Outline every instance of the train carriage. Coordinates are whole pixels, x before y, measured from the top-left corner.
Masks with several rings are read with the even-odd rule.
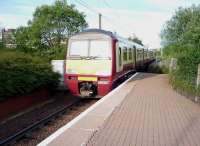
[[[150,61],[147,50],[142,46],[122,38],[111,32],[103,30],[95,29],[90,29],[77,34],[69,38],[68,48],[65,65],[65,82],[72,94],[84,97],[93,97],[95,96],[102,97],[110,91],[119,83],[126,78],[135,71],[137,67],[141,66],[148,61]]]

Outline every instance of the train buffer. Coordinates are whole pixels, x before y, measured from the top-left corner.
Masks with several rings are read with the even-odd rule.
[[[163,75],[142,73],[138,73],[127,81],[111,92],[95,104],[69,123],[57,131],[38,145],[38,146],[42,146],[46,145],[51,146],[78,146],[82,145],[91,146],[147,146],[200,146],[200,107],[190,100],[174,91],[168,82],[168,75]]]

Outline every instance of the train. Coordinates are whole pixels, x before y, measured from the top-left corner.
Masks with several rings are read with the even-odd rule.
[[[123,38],[112,32],[100,29],[89,29],[78,33],[70,37],[68,41],[68,49],[66,54],[66,58],[64,68],[64,80],[65,84],[72,94],[76,96],[85,97],[96,97],[100,98],[104,96],[126,79],[139,69],[145,66],[154,60],[155,56],[154,53],[143,46]]]

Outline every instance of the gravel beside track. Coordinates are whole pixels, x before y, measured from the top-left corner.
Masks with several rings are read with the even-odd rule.
[[[22,115],[8,121],[7,122],[0,125],[0,141],[27,127],[49,115],[63,108],[67,105],[69,105],[73,103],[74,102],[79,100],[79,98],[73,96],[67,93],[63,93],[56,95],[54,101],[47,104],[41,107],[35,109]],[[77,105],[72,106],[69,111],[65,114],[48,123],[48,125],[40,127],[42,128],[37,130],[36,130],[29,134],[27,134],[27,137],[19,141],[15,144],[11,144],[14,145],[27,146],[31,145],[35,145],[44,139],[71,120],[78,115],[88,107],[94,103],[96,102],[96,100],[86,99],[80,101]]]
[[[98,100],[96,99],[83,99],[79,104],[74,106],[65,114],[55,120],[55,121],[48,123],[49,124],[45,126],[40,129],[37,130],[32,132],[29,138],[23,139],[16,143],[11,146],[35,146],[43,140],[49,136],[60,128],[65,125],[84,111],[92,105]]]

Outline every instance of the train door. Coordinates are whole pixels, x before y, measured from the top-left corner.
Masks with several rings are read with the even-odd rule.
[[[142,66],[144,66],[145,55],[145,51],[143,47],[142,52]]]
[[[133,51],[133,57],[134,63],[134,67],[136,70],[137,57],[137,51],[135,46],[132,48],[134,48]]]
[[[117,72],[120,72],[122,69],[122,65],[123,67],[122,62],[122,48],[121,45],[120,47],[118,43],[117,47],[116,60],[117,58],[116,64]]]

